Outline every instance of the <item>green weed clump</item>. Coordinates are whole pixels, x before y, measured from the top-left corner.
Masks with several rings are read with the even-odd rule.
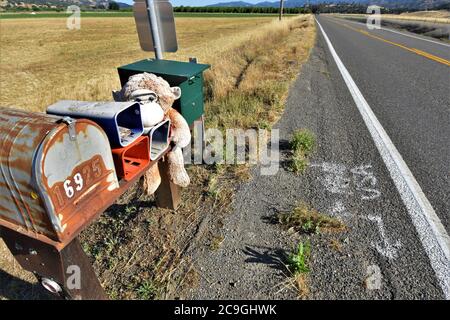
[[[320,213],[316,210],[303,203],[302,203],[289,212],[279,214],[278,219],[281,224],[288,228],[293,228],[297,232],[304,234],[317,234],[322,231],[335,232],[343,231],[345,227],[341,221],[337,219]]]
[[[299,274],[308,273],[310,270],[308,264],[310,253],[310,246],[308,242],[304,243],[300,242],[294,252],[288,256],[287,264],[290,271],[295,276]]]
[[[307,129],[300,129],[295,131],[290,142],[290,147],[292,151],[292,157],[290,163],[290,167],[291,171],[297,174],[304,173],[308,165],[308,156],[314,151],[316,143],[316,139],[313,133]]]

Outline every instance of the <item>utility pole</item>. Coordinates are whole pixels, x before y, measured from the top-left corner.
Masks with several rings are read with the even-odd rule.
[[[279,17],[279,21],[283,20],[282,19],[284,4],[284,0],[280,0],[280,6]]]

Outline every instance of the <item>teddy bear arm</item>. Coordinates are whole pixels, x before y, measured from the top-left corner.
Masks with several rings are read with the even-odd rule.
[[[183,116],[176,110],[172,108],[168,113],[168,118],[171,120],[173,133],[172,138],[173,142],[180,148],[185,148],[190,143],[191,139],[191,134],[189,126]]]

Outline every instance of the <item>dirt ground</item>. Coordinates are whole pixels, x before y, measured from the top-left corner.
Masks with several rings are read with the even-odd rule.
[[[14,258],[6,246],[2,239],[0,239],[0,300],[7,299],[51,299],[52,297],[37,283],[36,279],[32,273],[23,270]]]

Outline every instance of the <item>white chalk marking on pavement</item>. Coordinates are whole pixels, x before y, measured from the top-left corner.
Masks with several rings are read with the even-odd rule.
[[[440,220],[407,165],[376,117],[346,68],[337,54],[331,42],[325,32],[320,23],[315,19],[322,33],[330,51],[345,82],[366,125],[400,195],[405,205],[417,232],[424,249],[427,254],[440,286],[446,298],[450,300],[450,238]]]
[[[450,45],[446,43],[442,42],[438,42],[434,40],[432,40],[406,33],[394,30],[384,27],[380,27],[381,30],[383,30],[394,33],[402,35],[408,37],[412,38],[429,42],[440,45],[448,47],[450,47]],[[360,22],[353,21],[344,19],[347,22],[354,23],[352,24],[364,25],[364,23]],[[337,19],[341,19],[339,18],[334,18]]]
[[[324,182],[325,187],[329,192],[334,193],[352,195],[353,193],[349,191],[350,187],[350,179],[346,178],[345,175],[346,168],[345,165],[330,163],[323,163],[322,169],[326,174]]]
[[[335,194],[341,194],[349,196],[355,193],[350,189],[354,185],[358,195],[363,200],[373,200],[381,196],[381,192],[375,188],[377,184],[377,180],[372,171],[372,165],[370,164],[357,166],[357,167],[349,169],[343,164],[328,162],[321,163],[313,163],[309,165],[312,167],[320,167],[325,175],[325,178],[321,180],[321,182],[328,192]],[[350,179],[349,177],[348,170],[352,174]]]
[[[350,170],[352,173],[356,182],[357,190],[365,192],[361,199],[366,200],[373,200],[381,196],[381,192],[375,188],[377,184],[377,180],[372,171],[371,170],[373,165],[369,164],[354,168]],[[356,177],[360,177],[359,179]]]
[[[345,219],[349,218],[354,216],[349,212],[348,212],[343,203],[341,200],[337,200],[330,210],[330,215],[337,218],[343,220],[347,220]]]
[[[389,240],[386,235],[384,225],[381,216],[367,215],[367,219],[371,221],[376,222],[378,229],[382,239],[382,244],[378,243],[372,243],[372,247],[373,245],[379,253],[389,259],[396,259],[398,256],[398,251],[401,247],[401,243],[398,239],[393,245]]]
[[[381,271],[379,267],[380,266],[373,264],[375,265],[369,265],[367,268],[366,273],[367,277],[365,281],[366,287],[367,289],[372,290],[377,290],[381,289]]]

